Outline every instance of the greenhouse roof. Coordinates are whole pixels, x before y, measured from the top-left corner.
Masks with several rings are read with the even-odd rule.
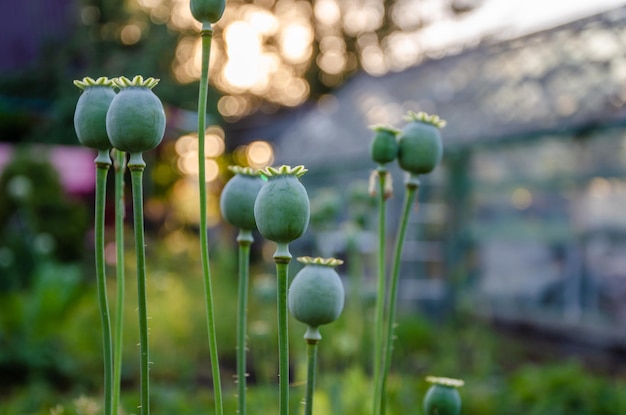
[[[419,65],[400,72],[378,77],[360,73],[338,90],[334,98],[324,100],[280,137],[277,143],[277,161],[315,166],[335,161],[343,163],[369,161],[368,152],[372,133],[367,126],[381,123],[401,127],[406,111],[422,111],[438,114],[448,122],[442,133],[447,145],[486,143],[504,139],[570,131],[605,125],[613,125],[626,122],[626,7],[615,10],[513,40],[494,44],[483,44],[455,55],[421,61]]]

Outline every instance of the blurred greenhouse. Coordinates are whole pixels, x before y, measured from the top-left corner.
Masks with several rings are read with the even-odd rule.
[[[480,315],[568,333],[586,342],[593,333],[593,341],[608,346],[624,347],[626,337],[613,329],[626,325],[626,218],[623,207],[626,199],[626,7],[506,42],[485,43],[452,56],[427,60],[413,68],[380,77],[359,74],[280,137],[276,145],[277,162],[302,163],[312,171],[306,178],[311,186],[343,186],[356,178],[365,179],[373,167],[368,154],[371,132],[366,127],[376,124],[401,125],[401,116],[411,109],[438,114],[449,122],[442,132],[445,141],[444,168],[422,182],[420,212],[412,226],[413,234],[405,249],[403,270],[405,298],[444,300],[448,294],[472,292],[470,298]],[[394,186],[399,189],[404,178],[397,175]]]

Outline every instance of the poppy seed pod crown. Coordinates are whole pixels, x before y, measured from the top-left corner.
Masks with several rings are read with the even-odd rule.
[[[371,127],[371,128],[375,133],[370,149],[371,156],[374,161],[382,165],[386,164],[395,160],[398,154],[398,146],[397,137],[400,131],[392,127],[379,125]]]
[[[106,130],[106,115],[110,105],[116,94],[114,90],[114,81],[102,76],[96,80],[86,77],[81,80],[76,80],[72,83],[83,91],[78,100],[74,115],[74,125],[77,136],[82,145],[99,150],[109,150],[112,146]]]
[[[257,196],[254,206],[254,215],[259,232],[267,239],[279,243],[288,243],[300,237],[307,229],[310,217],[310,204],[307,191],[297,178],[307,171],[303,166],[292,167],[288,166],[282,166],[278,168],[269,167],[261,171],[268,178],[268,182],[262,187]]]
[[[430,173],[440,162],[443,154],[443,147],[439,129],[445,126],[445,122],[435,115],[431,115],[421,112],[416,114],[410,112],[407,117],[409,122],[402,130],[398,138],[399,147],[398,152],[398,162],[401,168],[410,173],[417,175]]]
[[[344,305],[345,293],[341,280],[334,268],[344,262],[334,258],[322,258],[300,257],[297,260],[305,265],[295,276],[289,289],[288,303],[290,312],[299,321],[313,328],[335,321],[340,315]]]
[[[112,101],[106,116],[106,128],[111,142],[116,149],[131,153],[141,153],[155,148],[161,141],[164,135],[166,118],[163,106],[159,98],[152,92],[152,88],[158,84],[158,80],[151,77],[146,79],[138,75],[131,80],[124,77],[117,78],[114,83],[121,89]]]
[[[230,166],[229,169],[236,174],[228,182],[222,191],[220,199],[220,206],[222,215],[227,222],[240,229],[249,230],[253,230],[257,228],[254,213],[254,204],[258,193],[265,183],[261,178],[259,172],[251,168],[235,166]]]

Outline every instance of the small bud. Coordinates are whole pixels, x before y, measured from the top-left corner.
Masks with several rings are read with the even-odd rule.
[[[374,126],[370,128],[375,132],[370,149],[372,160],[382,165],[386,164],[395,160],[398,153],[398,144],[396,136],[401,132],[393,127],[385,126]]]

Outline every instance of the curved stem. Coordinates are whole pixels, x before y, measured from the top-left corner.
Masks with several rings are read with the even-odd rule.
[[[141,389],[140,393],[141,397],[141,415],[149,415],[150,411],[149,402],[149,342],[147,320],[147,303],[146,280],[145,251],[143,205],[143,194],[142,183],[145,164],[143,161],[141,153],[132,153],[128,165],[131,175],[131,180],[133,207],[137,277],[138,309],[140,344],[140,373]]]
[[[209,257],[207,226],[207,206],[206,183],[205,148],[206,112],[207,104],[210,47],[213,33],[210,23],[204,23],[201,31],[202,43],[202,65],[199,89],[198,110],[198,158],[199,172],[198,170],[200,215],[199,222],[202,269],[205,293],[209,347],[212,372],[216,415],[223,415],[222,395],[216,332],[215,326],[212,288]]]
[[[392,359],[392,349],[394,332],[399,274],[402,251],[407,228],[409,215],[419,186],[419,182],[416,177],[412,176],[407,181],[403,209],[401,216],[394,254],[390,290],[389,289],[388,317],[387,324],[385,328],[385,335],[386,339],[384,347],[385,358],[383,364],[380,389],[380,415],[385,414],[386,398],[386,385]]]
[[[382,396],[381,385],[382,387],[381,373],[383,362],[384,322],[384,309],[386,293],[386,200],[384,192],[387,172],[384,167],[377,168],[379,181],[378,198],[379,219],[378,239],[378,279],[375,318],[374,346],[372,363],[374,376],[373,407],[373,415],[378,413]]]
[[[121,388],[122,349],[123,341],[123,316],[125,292],[124,247],[124,225],[125,209],[124,186],[124,175],[126,167],[126,156],[124,152],[119,150],[114,150],[115,186],[115,227],[116,249],[116,281],[117,285],[116,302],[116,307],[114,355],[114,379],[112,405],[113,414],[118,414]]]
[[[288,250],[287,244],[281,244],[279,243],[274,257],[276,265],[277,281],[277,297],[278,319],[278,336],[279,358],[279,415],[288,415],[289,411],[289,362],[288,329],[287,297],[288,287],[288,268],[291,257]]]
[[[240,230],[237,240],[239,247],[239,276],[238,299],[238,318],[237,325],[238,329],[237,340],[237,376],[238,398],[238,415],[246,415],[246,385],[247,381],[246,376],[246,357],[247,307],[250,251],[250,247],[254,240],[250,230]]]
[[[305,402],[305,415],[313,415],[313,398],[315,387],[316,372],[317,362],[317,352],[318,340],[311,340],[307,339],[307,380]]]
[[[100,150],[95,160],[96,170],[95,218],[95,257],[97,286],[99,309],[101,319],[103,339],[104,369],[104,415],[112,415],[113,364],[112,347],[111,327],[107,295],[105,260],[105,239],[104,235],[105,219],[106,187],[107,174],[111,164],[111,161],[107,150]]]

